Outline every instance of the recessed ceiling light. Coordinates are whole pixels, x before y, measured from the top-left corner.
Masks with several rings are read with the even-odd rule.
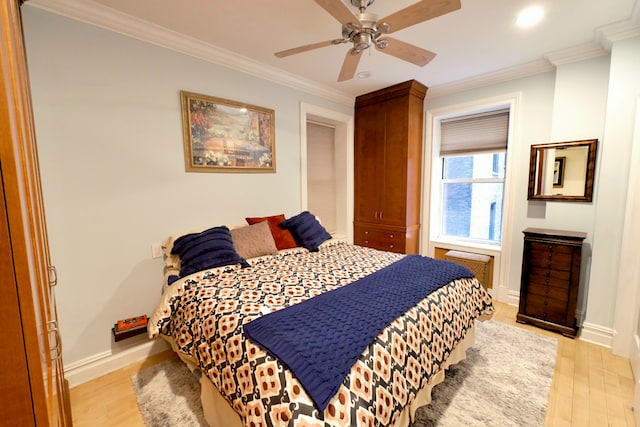
[[[523,28],[529,28],[539,23],[543,19],[544,15],[544,10],[539,6],[532,6],[522,10],[518,15],[516,22],[516,26]]]
[[[358,78],[363,79],[369,78],[371,75],[372,74],[368,71],[360,71],[362,72],[358,72],[356,75]]]

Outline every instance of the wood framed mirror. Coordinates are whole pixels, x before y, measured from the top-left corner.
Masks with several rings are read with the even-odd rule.
[[[598,139],[531,145],[528,196],[528,200],[564,201],[573,202],[592,202],[597,145]]]

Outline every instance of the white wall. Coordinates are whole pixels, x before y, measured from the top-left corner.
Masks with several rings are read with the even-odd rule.
[[[635,287],[634,283],[618,283],[618,275],[622,242],[625,231],[623,227],[627,202],[627,191],[630,174],[634,126],[637,106],[637,99],[640,94],[640,37],[613,42],[611,57],[610,77],[604,134],[599,166],[599,191],[595,200],[595,221],[593,255],[586,323],[596,325],[612,325],[617,314],[619,323],[613,324],[614,332],[614,340],[626,341],[628,331],[632,331],[635,302],[627,287]],[[614,345],[614,349],[617,353],[627,355],[625,348]],[[624,316],[619,316],[622,311],[629,312]],[[621,301],[616,307],[616,298]]]
[[[57,303],[64,344],[63,357],[66,365],[75,365],[119,351],[119,344],[113,344],[110,329],[117,319],[151,312],[159,299],[162,279],[162,259],[151,259],[151,245],[160,242],[169,234],[187,229],[243,222],[245,217],[282,213],[289,216],[301,211],[300,104],[305,103],[349,115],[353,115],[353,108],[336,103],[33,8],[27,4],[22,7],[44,196],[52,260],[58,271]],[[185,90],[275,109],[277,174],[207,173],[185,173],[179,91]]]
[[[557,66],[552,135],[552,142],[556,142],[589,139],[599,139],[596,162],[593,203],[546,202],[546,214],[543,220],[546,227],[585,232],[587,236],[583,244],[579,300],[577,309],[583,321],[587,310],[587,302],[590,298],[590,274],[592,262],[592,251],[594,239],[596,202],[598,195],[602,190],[598,184],[603,168],[600,154],[607,141],[603,139],[609,80],[610,57],[606,56],[589,60]],[[599,322],[598,327],[608,329],[612,327],[612,322]],[[607,304],[615,300],[615,296],[609,295]],[[584,327],[582,333],[583,337],[585,333]]]
[[[513,170],[505,191],[509,193],[510,206],[504,206],[505,215],[510,215],[510,222],[504,224],[506,228],[510,223],[510,229],[505,230],[498,268],[504,270],[504,276],[494,273],[494,280],[500,288],[500,299],[505,302],[517,303],[519,291],[523,244],[522,230],[530,226],[526,217],[539,215],[539,210],[530,208],[527,202],[528,178],[530,145],[548,142],[550,137],[555,78],[555,73],[545,73],[488,87],[472,90],[454,95],[426,99],[424,109],[428,111],[442,109],[448,106],[471,104],[480,100],[510,98],[516,93],[520,100],[517,110],[511,115],[514,127],[509,144],[509,158],[507,167]],[[432,149],[425,147],[425,152]]]
[[[511,82],[427,100],[425,105],[428,110],[495,97],[511,92],[521,93],[521,108],[515,124],[515,135],[509,147],[518,172],[511,183],[514,191],[513,205],[504,210],[512,212],[511,239],[503,242],[503,254],[508,253],[511,259],[508,266],[508,285],[511,295],[518,296],[522,257],[522,230],[527,227],[539,227],[586,232],[588,236],[585,242],[583,270],[578,310],[585,318],[581,337],[605,345],[611,345],[618,329],[624,329],[621,323],[633,318],[633,313],[614,324],[614,311],[617,302],[626,297],[618,292],[617,275],[622,237],[624,233],[623,225],[636,99],[640,92],[640,37],[613,42],[612,55],[557,66],[556,72],[515,80]],[[593,203],[579,203],[527,201],[527,173],[529,165],[529,148],[531,144],[589,139],[599,138]],[[635,303],[630,300],[629,305],[635,307]]]

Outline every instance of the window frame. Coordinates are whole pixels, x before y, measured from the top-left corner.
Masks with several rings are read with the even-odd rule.
[[[514,206],[512,202],[514,185],[512,176],[514,167],[512,159],[516,156],[517,146],[512,143],[515,139],[517,117],[521,100],[521,93],[511,93],[495,97],[431,109],[427,108],[425,114],[425,141],[428,148],[424,152],[425,159],[423,195],[424,199],[422,240],[424,253],[433,256],[436,247],[444,247],[462,250],[476,250],[483,253],[501,254],[506,246],[511,247],[511,228]],[[440,123],[444,120],[474,114],[499,110],[508,108],[509,112],[508,147],[506,154],[506,167],[504,181],[501,244],[487,244],[483,241],[465,240],[441,236],[440,230],[442,222],[441,191],[442,187],[439,182],[442,176],[442,162],[439,154],[440,148]],[[508,267],[504,265],[505,272]]]
[[[502,237],[499,242],[488,239],[482,239],[471,237],[466,237],[444,234],[444,190],[445,184],[472,184],[493,183],[502,184],[502,213],[500,234],[503,238],[504,226],[505,194],[506,180],[506,173],[508,149],[494,150],[496,151],[478,150],[474,150],[452,154],[438,155],[440,166],[440,172],[438,176],[440,198],[439,196],[438,201],[439,209],[438,216],[437,235],[433,236],[442,241],[452,241],[458,244],[470,244],[486,246],[494,248],[498,248],[502,246]],[[495,155],[504,152],[505,172],[502,177],[464,178],[445,178],[444,162],[446,158],[461,157],[465,157],[483,154],[492,154],[494,158],[492,160],[492,169],[491,174],[498,175],[495,169],[496,162]],[[495,205],[494,201],[491,205]]]

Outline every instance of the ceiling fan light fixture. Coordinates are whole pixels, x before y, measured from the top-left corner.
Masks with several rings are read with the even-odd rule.
[[[369,48],[371,41],[371,35],[363,32],[358,34],[353,38],[355,54],[359,53],[364,50]]]

